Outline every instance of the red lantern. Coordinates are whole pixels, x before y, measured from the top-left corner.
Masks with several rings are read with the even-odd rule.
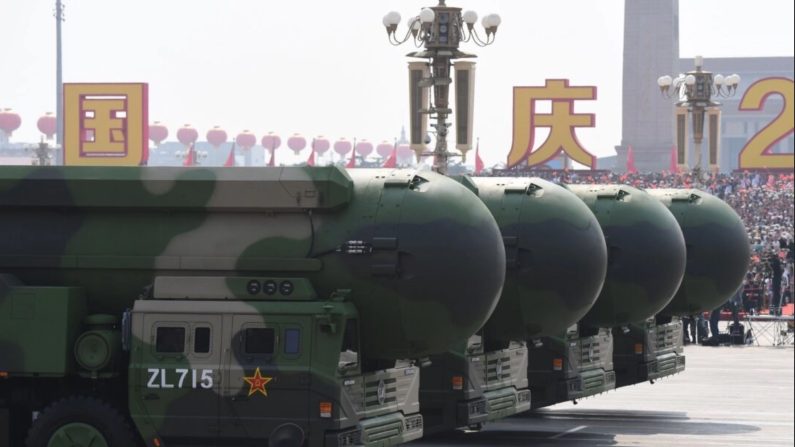
[[[185,124],[184,126],[177,131],[177,138],[179,142],[186,146],[189,146],[197,141],[198,137],[198,131],[194,128],[192,128],[189,124]]]
[[[206,135],[207,140],[216,150],[223,144],[228,140],[227,134],[220,126],[214,126],[213,129],[209,130]]]
[[[376,151],[380,157],[385,158],[389,157],[392,153],[394,148],[393,144],[389,143],[388,141],[384,140],[376,147]]]
[[[255,135],[248,130],[244,130],[244,131],[238,134],[235,140],[238,146],[245,150],[249,150],[256,145],[257,139]]]
[[[313,148],[316,153],[321,155],[328,151],[330,147],[330,143],[329,140],[322,136],[318,136],[314,141]]]
[[[167,127],[158,121],[156,121],[149,126],[149,139],[155,143],[156,145],[160,145],[162,141],[166,139],[168,135],[168,131]]]
[[[9,108],[0,111],[0,128],[9,138],[13,132],[19,128],[21,124],[21,119],[19,115],[14,112]]]
[[[47,112],[45,115],[40,117],[37,122],[37,126],[40,131],[45,135],[48,140],[51,140],[56,132],[57,122],[56,118],[51,112]]]
[[[334,151],[340,155],[343,156],[352,150],[352,143],[344,138],[342,138],[336,142],[335,141],[334,147]]]
[[[287,144],[290,149],[294,151],[296,155],[306,146],[306,139],[298,133],[296,133],[288,139]]]
[[[363,158],[365,158],[372,153],[373,149],[373,145],[365,139],[361,140],[363,141],[357,143],[356,147],[356,151],[357,155],[359,155]]]
[[[270,151],[274,151],[280,146],[281,142],[280,137],[272,132],[269,132],[268,134],[262,137],[261,143],[264,148]]]

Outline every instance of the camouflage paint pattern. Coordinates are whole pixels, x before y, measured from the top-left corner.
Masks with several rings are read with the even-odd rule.
[[[642,190],[622,185],[569,185],[568,188],[582,199],[598,219],[604,234],[608,252],[607,274],[603,288],[595,304],[581,321],[589,327],[614,327],[642,321],[658,313],[672,300],[682,281],[686,263],[685,240],[676,219],[659,201]]]
[[[499,230],[486,206],[462,185],[434,173],[384,170],[354,170],[346,172],[336,168],[245,168],[230,170],[215,168],[161,168],[117,167],[109,168],[0,166],[0,271],[12,274],[28,285],[84,287],[90,313],[120,314],[158,276],[272,276],[308,278],[323,300],[340,289],[350,289],[349,298],[359,313],[364,357],[388,359],[413,358],[444,351],[456,340],[466,339],[483,325],[497,303],[504,278],[505,256]]]
[[[746,230],[741,219],[729,205],[715,196],[696,189],[651,189],[646,191],[662,202],[673,214],[680,226],[685,239],[687,250],[687,266],[682,284],[671,302],[660,313],[670,316],[685,316],[713,310],[724,303],[740,286],[748,269],[750,258],[750,246]]]
[[[477,194],[489,209],[500,227],[506,252],[506,282],[497,308],[481,332],[466,343],[461,341],[447,353],[431,356],[432,364],[422,370],[420,398],[427,433],[476,425],[529,410],[532,397],[528,389],[528,348],[524,340],[561,333],[578,320],[590,309],[597,297],[605,277],[607,254],[603,233],[594,215],[578,197],[562,187],[539,178],[472,178],[464,176],[455,178]],[[461,381],[456,387],[451,383],[453,379]]]
[[[607,250],[603,232],[595,216],[577,196],[563,187],[539,178],[472,178],[479,196],[493,214],[500,228],[505,246],[507,261],[506,279],[500,302],[483,329],[484,339],[491,341],[527,340],[544,336],[558,335],[582,318],[594,305],[604,282],[607,268]]]

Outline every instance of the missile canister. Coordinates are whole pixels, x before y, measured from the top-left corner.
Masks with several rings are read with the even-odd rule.
[[[683,316],[711,310],[721,305],[739,288],[748,269],[750,258],[750,246],[744,225],[740,217],[727,203],[712,195],[696,189],[651,189],[646,191],[667,206],[679,223],[685,239],[687,254],[687,264],[684,279],[673,300],[662,310],[661,314],[671,316]]]
[[[539,178],[472,178],[480,197],[495,217],[502,233],[507,259],[506,281],[499,304],[484,328],[485,338],[492,340],[524,340],[549,335],[558,335],[582,318],[595,302],[604,281],[607,264],[607,251],[603,233],[595,216],[577,196],[563,187]]]
[[[674,216],[656,199],[642,190],[622,185],[570,185],[569,189],[576,194],[587,204],[598,220],[604,233],[608,252],[607,274],[603,288],[595,304],[581,321],[589,327],[614,327],[642,321],[655,315],[669,303],[681,284],[685,269],[686,258],[684,237]]]
[[[14,275],[27,285],[79,286],[85,289],[90,313],[121,314],[158,276],[215,277],[267,276],[309,279],[319,299],[345,296],[358,307],[363,356],[380,359],[413,358],[446,350],[452,342],[469,337],[483,325],[497,303],[504,280],[505,254],[499,229],[486,206],[461,184],[431,172],[376,170],[342,170],[333,167],[311,168],[284,168],[46,167],[0,167],[0,272]],[[279,290],[285,300],[289,302],[289,290]],[[256,287],[251,293],[269,293]]]

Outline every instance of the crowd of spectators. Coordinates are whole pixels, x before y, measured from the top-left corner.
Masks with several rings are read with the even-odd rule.
[[[612,183],[625,184],[640,188],[685,188],[692,187],[704,190],[726,201],[741,217],[747,229],[752,252],[750,267],[745,280],[742,298],[744,311],[754,313],[778,310],[778,306],[793,302],[793,257],[795,253],[793,242],[795,219],[795,175],[788,173],[739,172],[714,174],[703,173],[699,179],[691,173],[617,173],[606,171],[571,171],[548,170],[531,172],[526,175],[544,178],[557,183]],[[505,171],[494,175],[517,175],[516,172]]]

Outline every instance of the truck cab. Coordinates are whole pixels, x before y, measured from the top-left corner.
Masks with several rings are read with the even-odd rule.
[[[543,337],[540,342],[530,348],[529,357],[528,379],[533,396],[532,408],[539,408],[567,401],[574,401],[615,389],[616,381],[613,359],[613,337],[610,328],[589,328],[577,324],[570,327],[562,337]]]
[[[317,300],[308,281],[300,278],[232,278],[158,277],[150,300],[138,300],[129,315],[130,337],[130,414],[144,440],[153,446],[196,445],[197,441],[212,445],[244,445],[255,440],[281,440],[279,445],[314,446],[393,445],[421,437],[423,426],[418,404],[419,372],[410,362],[397,362],[394,368],[364,372],[359,354],[358,315],[354,305],[344,301],[344,293],[328,301]],[[243,300],[234,290],[246,290]]]
[[[89,314],[82,288],[26,286],[7,274],[0,279],[0,445],[33,446],[61,445],[57,439],[79,439],[121,447],[143,444],[149,447],[243,445],[271,445],[303,447],[386,446],[408,442],[423,436],[423,419],[419,412],[419,369],[410,361],[381,362],[381,369],[366,369],[360,355],[359,314],[354,304],[346,300],[348,290],[340,290],[327,299],[319,299],[308,279],[299,277],[232,277],[162,276],[120,316]]]
[[[486,350],[482,334],[475,334],[446,353],[429,357],[431,364],[422,370],[420,395],[421,409],[425,424],[425,433],[430,434],[462,428],[481,429],[485,423],[530,410],[530,394],[527,377],[527,348],[524,342],[511,342],[502,347]]]
[[[683,344],[683,327],[681,319],[675,316],[671,317],[660,316],[650,318],[639,324],[633,324],[623,328],[614,328],[613,332],[614,344],[614,361],[616,376],[616,386],[620,387],[648,381],[653,382],[664,377],[676,374],[684,371],[686,365]]]

